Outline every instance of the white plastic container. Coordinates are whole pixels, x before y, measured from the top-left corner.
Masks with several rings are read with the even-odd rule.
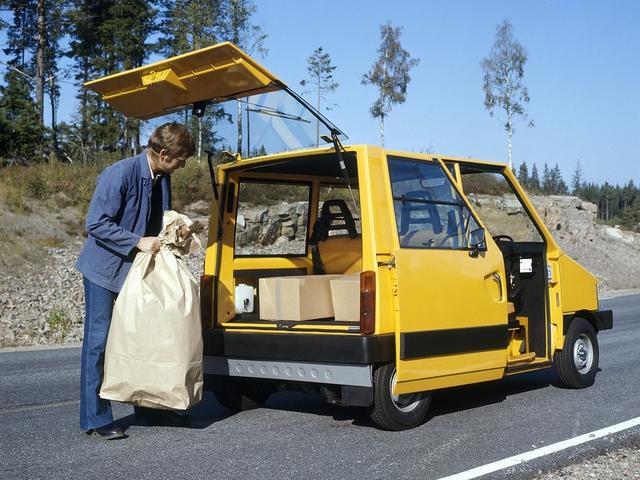
[[[246,313],[252,313],[254,310],[254,287],[244,284],[240,284],[235,287],[235,293],[234,297],[235,303],[235,310],[237,314]]]

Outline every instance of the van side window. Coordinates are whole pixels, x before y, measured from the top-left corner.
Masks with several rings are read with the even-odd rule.
[[[245,181],[240,181],[236,220],[234,256],[306,256],[306,244],[311,186],[307,184]]]
[[[480,229],[479,225],[439,164],[434,162],[413,160],[399,157],[388,156],[388,160],[397,229],[401,247],[406,248],[462,249],[468,249]]]
[[[544,239],[537,228],[525,206],[503,174],[499,172],[489,172],[483,171],[477,167],[465,165],[462,169],[462,183],[465,194],[484,223],[489,232],[492,236],[501,235],[507,235],[517,242],[526,242],[543,243]]]

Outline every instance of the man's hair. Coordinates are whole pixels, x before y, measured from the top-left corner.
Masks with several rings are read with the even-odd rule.
[[[147,147],[158,153],[164,148],[170,157],[178,157],[182,156],[191,157],[195,151],[195,147],[193,139],[187,128],[182,124],[175,122],[170,122],[162,125],[155,129],[148,141]]]

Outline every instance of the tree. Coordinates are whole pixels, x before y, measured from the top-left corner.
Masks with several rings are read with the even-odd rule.
[[[32,87],[25,76],[14,69],[8,68],[5,74],[5,85],[0,87],[0,158],[9,164],[18,163],[28,163],[34,156],[34,145],[39,145],[43,136],[43,128],[38,119],[38,109],[31,95]]]
[[[552,182],[551,171],[546,162],[544,165],[541,185],[541,189],[543,193],[548,194],[552,192],[553,187]]]
[[[520,164],[518,171],[517,177],[522,186],[528,189],[530,181],[527,164],[524,162]]]
[[[405,103],[407,88],[411,78],[409,74],[410,70],[419,64],[419,59],[411,57],[409,52],[403,49],[400,43],[400,38],[402,31],[401,27],[392,27],[390,21],[380,26],[381,44],[378,50],[379,57],[368,73],[364,74],[361,82],[363,85],[372,84],[378,88],[379,96],[370,109],[371,114],[373,118],[378,118],[380,122],[380,131],[381,145],[384,146],[384,119],[391,111],[393,105]]]
[[[205,0],[160,0],[162,11],[160,23],[160,30],[162,34],[158,41],[158,48],[161,53],[167,56],[173,56],[215,44],[220,37],[224,23],[227,19],[222,0],[209,1]],[[189,117],[187,109],[184,113],[184,121],[190,128],[196,140],[196,155],[200,157],[204,149],[212,146],[218,140],[213,131],[214,120],[226,116],[221,108],[213,109],[209,108],[202,117]]]
[[[581,164],[579,159],[576,164],[576,168],[573,174],[571,186],[572,186],[572,194],[577,196],[580,192],[583,182],[583,178]]]
[[[560,195],[566,195],[568,192],[568,188],[564,180],[561,172],[557,163],[556,163],[554,168],[552,172],[553,183],[554,189],[552,193]]]
[[[147,0],[120,0],[109,5],[107,12],[107,17],[100,27],[99,31],[103,55],[99,59],[97,63],[100,73],[106,75],[117,71],[126,70],[142,66],[152,45],[148,41],[154,31],[156,11]],[[121,153],[135,153],[140,149],[139,120],[129,119],[105,106],[103,119],[115,129],[116,134],[112,139],[113,143],[119,145]]]
[[[530,101],[527,89],[523,82],[524,74],[524,66],[527,60],[527,53],[523,46],[513,37],[513,26],[505,19],[497,28],[494,43],[488,57],[482,60],[481,65],[484,73],[483,82],[483,88],[485,95],[484,106],[493,117],[496,108],[503,109],[505,117],[499,119],[506,131],[508,139],[507,146],[509,167],[512,168],[512,138],[515,131],[515,124],[528,118],[524,105]],[[534,126],[531,120],[528,125]]]
[[[307,69],[310,79],[299,82],[303,87],[309,84],[314,87],[316,99],[316,109],[321,112],[321,101],[326,99],[325,95],[334,91],[339,85],[333,78],[333,73],[336,67],[332,65],[329,53],[323,51],[323,47],[318,47],[307,60]],[[316,118],[316,146],[319,146],[320,134],[320,127],[319,120]]]
[[[536,164],[534,163],[532,167],[531,175],[529,181],[529,186],[532,191],[538,192],[541,190],[541,186],[540,181],[538,170]]]
[[[258,54],[263,57],[267,55],[268,51],[264,45],[267,35],[260,26],[251,23],[251,18],[256,10],[256,6],[249,0],[223,0],[223,4],[222,8],[226,17],[226,21],[221,26],[221,39],[230,41],[235,44],[250,55]],[[243,132],[242,109],[242,102],[238,101],[237,104],[236,121],[237,131],[237,152],[242,154]],[[251,147],[248,142],[247,150]],[[250,157],[252,152],[247,152]]]

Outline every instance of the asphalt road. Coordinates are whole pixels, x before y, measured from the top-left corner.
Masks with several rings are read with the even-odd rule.
[[[552,369],[481,385],[446,390],[435,394],[429,421],[416,429],[402,432],[387,432],[374,429],[360,410],[327,406],[316,395],[284,392],[272,396],[264,408],[230,416],[210,395],[193,410],[191,429],[137,425],[131,407],[118,404],[113,408],[117,419],[130,436],[125,440],[106,442],[81,432],[78,425],[79,353],[77,348],[0,353],[0,478],[85,479],[126,478],[139,479],[216,478],[220,479],[251,478],[410,478],[437,479],[640,416],[640,294],[603,301],[601,307],[614,309],[614,330],[600,333],[600,371],[592,388],[576,391],[559,388]],[[489,478],[528,478],[587,456],[612,443],[640,439],[638,428],[493,474]]]

